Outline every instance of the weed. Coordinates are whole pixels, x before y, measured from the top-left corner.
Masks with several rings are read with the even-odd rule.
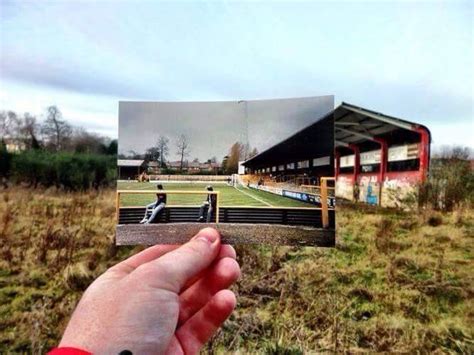
[[[338,206],[338,228],[337,247],[332,249],[255,246],[235,246],[243,277],[232,289],[237,293],[238,307],[222,329],[206,347],[209,353],[254,353],[293,354],[323,352],[402,352],[406,353],[447,352],[473,353],[474,305],[473,279],[474,271],[474,212],[466,206],[449,214],[428,209],[418,214],[344,203]],[[98,274],[110,266],[144,248],[114,246],[114,191],[64,193],[54,188],[46,190],[32,190],[17,187],[0,193],[0,230],[2,239],[0,269],[0,353],[43,353],[57,344],[68,319],[83,291]],[[442,222],[435,227],[428,224],[429,216],[441,216]]]
[[[81,262],[76,264],[66,266],[63,273],[64,281],[65,285],[71,290],[78,291],[84,291],[87,287],[94,279],[92,274],[85,263]]]
[[[442,216],[438,213],[433,213],[435,214],[430,215],[427,220],[427,224],[433,227],[436,227],[442,224],[443,222]]]

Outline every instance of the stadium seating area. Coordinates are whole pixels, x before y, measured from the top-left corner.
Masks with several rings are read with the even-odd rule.
[[[276,176],[264,175],[242,175],[241,180],[244,185],[250,184],[251,185],[260,185],[289,190],[303,192],[311,192],[309,187],[302,187],[302,185],[312,185],[319,186],[319,182],[317,178],[313,178],[303,175],[280,175]]]

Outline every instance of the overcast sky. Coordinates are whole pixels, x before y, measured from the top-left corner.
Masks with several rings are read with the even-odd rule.
[[[174,2],[144,1],[2,1],[0,5],[0,33],[1,67],[0,108],[40,115],[48,105],[57,104],[69,121],[100,133],[116,137],[118,130],[118,100],[159,101],[190,101],[241,100],[328,95],[334,94],[336,103],[344,101],[394,116],[422,123],[431,129],[435,144],[462,144],[474,146],[473,97],[473,1],[373,1],[364,3],[352,1],[308,2],[216,2],[212,1]]]
[[[144,152],[147,148],[155,146],[159,136],[166,136],[169,140],[169,153],[167,160],[180,160],[176,143],[179,136],[184,134],[189,144],[189,153],[188,160],[198,159],[202,162],[215,157],[220,161],[229,152],[231,145],[237,142],[248,143],[251,149],[255,148],[261,152],[316,121],[332,110],[334,106],[334,99],[332,96],[285,99],[274,100],[210,102],[119,102],[119,153],[128,155],[131,150],[140,153]]]

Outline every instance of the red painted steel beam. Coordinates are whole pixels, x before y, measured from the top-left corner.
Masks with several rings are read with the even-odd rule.
[[[354,153],[354,160],[353,179],[353,183],[355,184],[359,181],[357,181],[360,170],[360,153],[359,148],[357,145],[353,144],[349,144],[349,146],[348,146]]]
[[[420,181],[425,181],[428,175],[429,162],[430,150],[430,136],[429,132],[426,128],[419,126],[415,126],[413,130],[420,134],[419,155],[419,160],[420,164],[419,165]]]
[[[384,178],[387,171],[388,153],[388,146],[387,142],[383,139],[375,137],[374,141],[380,144],[381,148],[380,164],[379,171],[379,178],[378,176],[379,184],[379,205],[381,205],[382,194]]]
[[[379,179],[382,184],[384,177],[387,170],[388,150],[388,145],[386,141],[380,138],[374,138],[374,141],[380,144],[381,148],[380,166],[379,173]]]

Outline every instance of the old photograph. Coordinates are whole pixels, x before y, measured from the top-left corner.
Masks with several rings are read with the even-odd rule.
[[[286,99],[215,102],[119,102],[119,142],[117,196],[117,244],[132,244],[182,243],[206,224],[212,224],[232,243],[258,243],[332,246],[334,242],[335,216],[333,96]]]

